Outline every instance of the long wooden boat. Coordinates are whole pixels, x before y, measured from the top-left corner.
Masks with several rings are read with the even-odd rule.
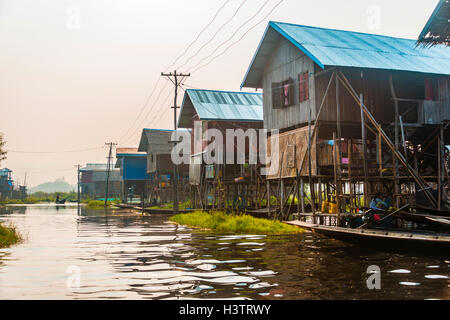
[[[434,215],[439,216],[446,217],[450,218],[450,211],[444,210],[432,209],[419,206],[414,207],[412,208],[415,209],[417,213],[423,214]]]
[[[324,235],[331,238],[347,242],[361,244],[374,245],[380,248],[391,248],[416,249],[420,248],[427,249],[450,249],[450,234],[444,234],[428,232],[415,232],[391,230],[371,229],[355,229],[335,227],[326,226],[308,223],[300,221],[292,221],[286,223],[310,230],[316,233]]]

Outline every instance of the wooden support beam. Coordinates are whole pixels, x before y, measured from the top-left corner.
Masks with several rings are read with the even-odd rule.
[[[389,84],[391,92],[391,95],[394,100],[395,110],[395,119],[394,123],[395,135],[395,146],[396,150],[399,150],[399,124],[400,120],[399,111],[399,102],[398,102],[394,87],[392,73],[389,73]],[[393,155],[393,170],[395,179],[394,186],[395,194],[400,194],[399,177],[399,172],[398,159]],[[395,200],[396,202],[396,206],[399,207],[400,205],[400,200],[397,196]]]
[[[359,105],[359,106],[364,112],[364,113],[375,128],[379,128],[381,136],[386,144],[393,152],[395,156],[409,172],[413,177],[416,182],[422,190],[424,190],[425,194],[431,205],[437,208],[437,204],[436,200],[429,190],[430,187],[410,165],[400,152],[399,153],[395,146],[385,132],[380,128],[378,123],[362,101],[358,97],[356,92],[353,88],[348,80],[341,71],[338,76],[341,82],[350,94],[355,100]]]

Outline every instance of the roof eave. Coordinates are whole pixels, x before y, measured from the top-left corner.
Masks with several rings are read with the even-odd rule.
[[[253,66],[260,50],[263,44],[268,32],[271,28],[276,31],[290,42],[300,50],[312,60],[320,67],[325,70],[324,64],[319,60],[304,47],[299,43],[280,28],[277,24],[277,22],[270,21],[259,44],[255,54],[247,71],[243,81],[240,86],[241,90],[243,87],[252,88],[261,88],[260,81],[254,86],[247,84],[247,79],[251,71],[257,69],[253,67]]]

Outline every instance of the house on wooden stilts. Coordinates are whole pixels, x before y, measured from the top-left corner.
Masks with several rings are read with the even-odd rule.
[[[441,45],[425,48],[416,45],[416,41],[371,34],[311,27],[270,21],[241,87],[263,89],[264,128],[268,130],[279,129],[279,171],[268,178],[276,188],[272,193],[278,197],[283,218],[287,217],[293,202],[299,212],[306,214],[319,212],[324,208],[323,203],[333,203],[331,212],[341,214],[358,212],[369,205],[371,199],[378,193],[392,197],[392,204],[398,207],[407,203],[442,208],[447,205],[447,191],[448,173],[445,145],[450,144],[448,127],[450,116],[450,48]]]
[[[138,152],[145,152],[147,155],[147,170],[148,178],[146,195],[148,199],[148,203],[152,206],[173,203],[174,191],[173,187],[174,169],[174,165],[172,161],[171,153],[173,148],[172,138],[173,130],[155,129],[143,129],[138,149]],[[178,192],[178,201],[185,202],[189,193],[189,188],[187,188],[189,176],[189,164],[183,164],[178,166],[178,182],[177,186]]]
[[[191,149],[190,182],[192,194],[196,208],[230,209],[245,210],[251,207],[260,207],[265,187],[264,177],[261,177],[258,171],[260,167],[258,141],[259,131],[263,126],[262,93],[233,92],[189,89],[185,93],[177,127],[191,130]],[[216,142],[221,146],[221,150],[210,151],[212,141]],[[205,161],[205,155],[211,151],[212,161]],[[222,138],[218,139],[213,133],[218,133]]]
[[[147,171],[147,154],[144,152],[138,152],[138,148],[116,148],[116,159],[117,159],[115,167],[120,169],[120,173],[122,180],[122,194],[121,199],[124,204],[134,200],[135,198],[139,198],[139,203],[144,202],[146,191],[146,185],[149,180],[149,177]]]

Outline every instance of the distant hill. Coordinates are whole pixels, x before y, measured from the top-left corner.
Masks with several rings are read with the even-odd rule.
[[[55,192],[71,192],[75,190],[76,190],[76,186],[74,186],[68,183],[62,178],[61,178],[59,179],[58,179],[53,182],[47,182],[36,186],[32,188],[30,188],[29,192],[30,194],[38,192],[52,193]]]

